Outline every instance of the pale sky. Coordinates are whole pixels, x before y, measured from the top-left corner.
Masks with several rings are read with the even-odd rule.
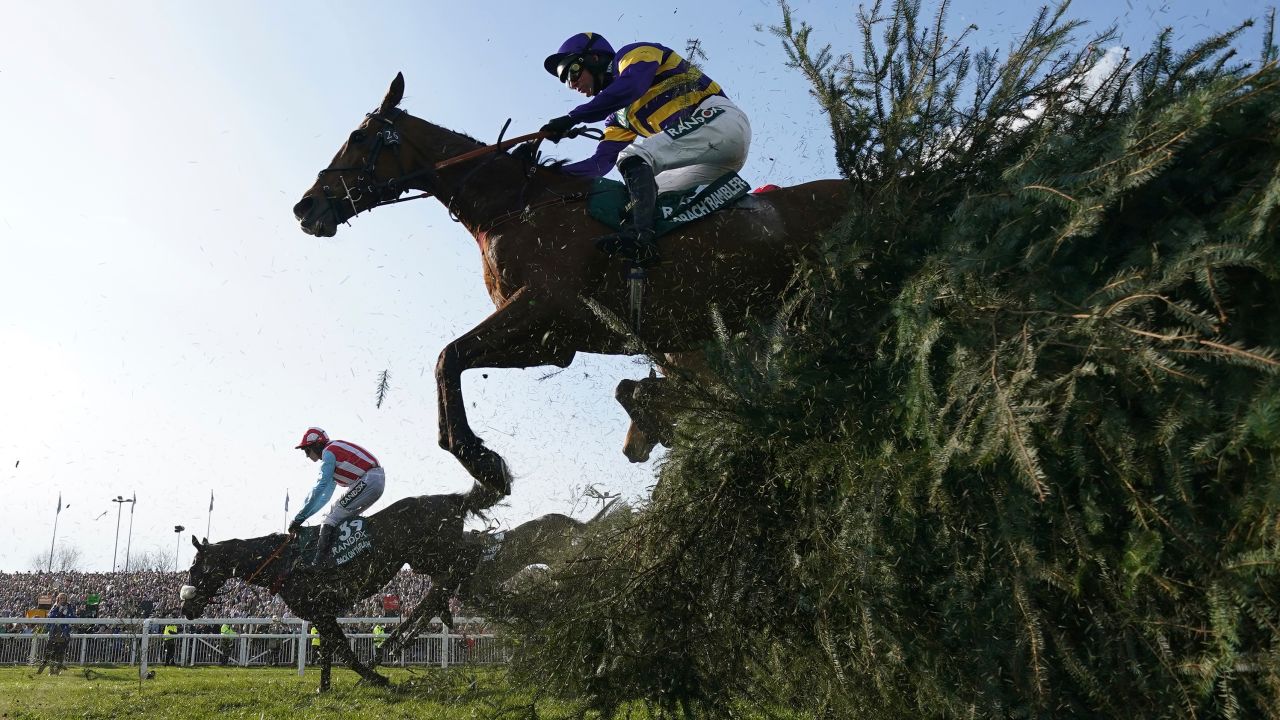
[[[295,512],[319,469],[292,447],[309,424],[370,449],[387,469],[387,490],[374,511],[403,496],[464,491],[471,478],[436,442],[434,364],[443,345],[491,313],[474,241],[433,201],[413,202],[362,215],[329,240],[303,235],[290,210],[351,130],[376,106],[397,71],[405,72],[407,111],[489,141],[511,117],[509,136],[531,132],[581,101],[544,72],[540,62],[570,34],[591,29],[618,46],[642,39],[682,49],[691,37],[702,40],[704,68],[751,117],[754,138],[744,177],[754,184],[790,184],[836,175],[826,121],[767,27],[781,18],[774,2],[574,3],[523,2],[27,2],[0,0],[6,22],[0,47],[0,136],[6,138],[6,171],[0,174],[0,254],[7,272],[0,294],[0,489],[10,505],[0,535],[0,571],[24,570],[49,549],[59,492],[58,542],[80,547],[84,569],[111,569],[117,496],[138,495],[131,551],[175,549],[174,524],[185,525],[179,561],[188,566],[191,530],[203,536],[211,490],[215,496],[211,541],[282,531],[286,490]],[[515,475],[514,493],[494,516],[509,525],[552,511],[586,516],[595,509],[575,500],[588,483],[635,499],[646,496],[659,458],[633,466],[620,454],[627,418],[611,396],[618,379],[643,375],[648,368],[632,359],[581,355],[568,370],[469,371],[463,386],[473,428],[507,459]],[[1076,2],[1071,13],[1097,30],[1118,21],[1124,42],[1141,52],[1161,25],[1176,26],[1182,46],[1265,10],[1259,2],[1090,2]],[[1026,26],[1034,7],[1009,0],[953,2],[949,26],[980,25],[974,43],[1006,49]],[[796,15],[817,27],[813,41],[855,51],[854,3],[794,1]],[[390,370],[392,391],[381,410],[373,406],[377,374]],[[577,160],[591,153],[589,141],[562,142],[555,154]],[[129,517],[126,506],[116,565],[123,567]],[[1256,31],[1241,46],[1247,60],[1261,49]]]

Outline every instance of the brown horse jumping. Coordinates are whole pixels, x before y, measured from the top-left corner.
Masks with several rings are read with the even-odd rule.
[[[624,265],[595,251],[592,239],[611,230],[590,217],[584,200],[591,181],[534,165],[507,153],[493,153],[437,169],[437,163],[483,147],[478,141],[413,116],[398,108],[404,89],[403,76],[397,75],[380,106],[358,126],[293,210],[305,233],[333,237],[338,225],[363,211],[398,200],[405,191],[418,190],[438,198],[478,241],[485,284],[497,311],[443,349],[437,364],[439,444],[456,457],[477,481],[508,494],[511,476],[503,459],[485,445],[469,426],[461,389],[461,372],[475,368],[524,368],[543,365],[568,367],[576,353],[635,354],[635,339],[603,317],[628,318],[630,299]],[[641,343],[656,354],[698,351],[713,335],[713,307],[732,333],[754,319],[770,319],[800,257],[813,246],[813,239],[844,212],[845,183],[826,179],[757,196],[750,210],[724,210],[662,237],[659,242],[663,263],[648,272]]]

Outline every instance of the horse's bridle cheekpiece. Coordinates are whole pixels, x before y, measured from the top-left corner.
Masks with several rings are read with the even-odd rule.
[[[344,199],[351,205],[353,217],[364,211],[387,205],[437,194],[439,187],[434,167],[430,165],[419,171],[407,174],[402,173],[385,181],[377,182],[375,170],[384,148],[390,148],[399,161],[398,151],[403,141],[392,119],[376,112],[366,114],[368,120],[382,123],[386,127],[375,132],[373,141],[363,165],[324,168],[317,174],[320,179],[327,173],[358,172],[353,185],[348,185],[344,177],[338,176],[344,191],[342,195],[332,194],[330,186],[324,185],[321,189],[329,210],[337,221],[338,216],[335,202]],[[407,182],[421,177],[427,177],[430,190],[410,198],[398,197],[408,189]],[[363,131],[358,129],[352,133],[351,141],[364,142]],[[362,210],[357,203],[365,199],[366,194],[375,200]],[[400,109],[393,109],[391,113],[402,113]]]

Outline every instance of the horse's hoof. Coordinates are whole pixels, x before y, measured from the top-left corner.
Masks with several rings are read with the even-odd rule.
[[[504,497],[510,495],[512,485],[510,472],[501,456],[478,442],[456,454],[470,474],[481,484]]]

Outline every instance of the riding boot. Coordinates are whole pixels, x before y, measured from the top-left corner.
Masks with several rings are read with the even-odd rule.
[[[320,530],[311,564],[314,567],[331,564],[330,549],[333,543],[336,527],[328,524],[322,524]]]
[[[627,158],[618,166],[630,195],[631,222],[624,225],[619,232],[600,237],[595,242],[597,249],[610,256],[620,255],[641,267],[650,266],[660,261],[655,238],[657,187],[652,166],[639,157],[633,156]]]

